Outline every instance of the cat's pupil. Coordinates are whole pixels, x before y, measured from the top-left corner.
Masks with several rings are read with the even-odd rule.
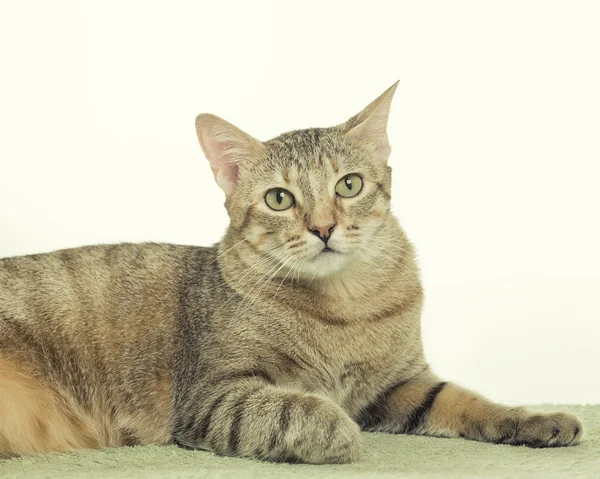
[[[276,196],[278,204],[281,204],[283,200],[285,193],[283,191],[279,191]]]
[[[353,186],[352,185],[352,179],[351,181],[350,177],[346,177],[345,182],[348,189],[349,190],[351,190]]]

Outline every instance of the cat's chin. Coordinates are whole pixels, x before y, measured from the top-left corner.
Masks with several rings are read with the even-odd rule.
[[[347,261],[347,255],[338,251],[327,248],[316,254],[307,264],[309,271],[307,272],[310,276],[325,277],[338,273],[345,265]]]

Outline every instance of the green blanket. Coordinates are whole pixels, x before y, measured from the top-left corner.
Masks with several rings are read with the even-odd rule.
[[[510,478],[589,478],[600,479],[600,406],[536,406],[535,410],[564,410],[579,415],[584,424],[585,436],[580,446],[554,449],[536,449],[479,443],[460,439],[445,439],[383,434],[365,434],[365,452],[361,460],[355,464],[318,466],[301,464],[273,464],[253,460],[221,457],[207,452],[184,450],[173,446],[165,447],[148,446],[94,451],[85,451],[0,461],[0,478],[164,478],[249,477],[300,478],[323,477],[331,478],[362,477],[439,478],[461,477]]]

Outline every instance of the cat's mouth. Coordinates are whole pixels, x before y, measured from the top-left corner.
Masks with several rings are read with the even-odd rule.
[[[338,250],[336,250],[328,246],[325,246],[317,253],[313,256],[312,261],[334,261],[334,258],[337,257],[342,256],[342,253]]]
[[[332,256],[341,254],[341,252],[332,248],[325,246],[320,252],[315,255],[315,259],[318,258],[326,256]]]

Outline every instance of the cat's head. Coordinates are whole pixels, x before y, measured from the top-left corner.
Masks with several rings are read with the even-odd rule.
[[[372,260],[377,251],[385,248],[385,240],[380,234],[388,219],[390,206],[391,168],[386,164],[391,151],[386,130],[390,107],[397,82],[358,114],[336,127],[307,129],[289,132],[265,142],[259,141],[221,118],[208,114],[200,114],[196,120],[198,138],[218,184],[226,195],[226,205],[237,240],[246,244],[257,258],[270,258],[281,265],[281,271],[305,277],[322,277],[334,274],[356,260]]]

